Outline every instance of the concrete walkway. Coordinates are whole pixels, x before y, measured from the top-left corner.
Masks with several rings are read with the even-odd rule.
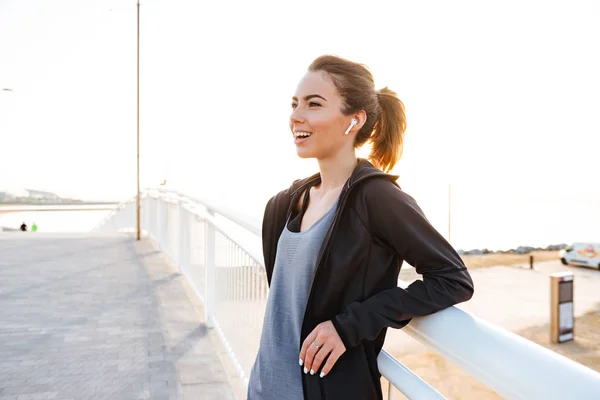
[[[0,400],[49,399],[217,399],[221,400],[234,399],[221,364],[184,279],[148,241],[137,242],[126,236],[86,236],[18,233],[0,233]]]

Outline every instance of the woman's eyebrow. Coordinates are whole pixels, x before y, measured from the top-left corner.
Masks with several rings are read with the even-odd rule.
[[[308,101],[313,98],[319,98],[325,101],[328,101],[323,96],[316,94],[310,94],[312,95],[308,95],[303,98],[305,100],[303,101]],[[292,100],[297,101],[298,101],[298,99],[295,95],[293,98],[292,96]]]

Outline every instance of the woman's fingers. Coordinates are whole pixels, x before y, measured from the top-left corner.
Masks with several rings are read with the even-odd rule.
[[[328,374],[342,354],[345,352],[345,348],[338,346],[332,351],[322,369],[320,376],[322,378]]]
[[[310,375],[314,375],[317,371],[318,372],[322,365],[324,361],[330,354],[334,349],[331,343],[327,342],[320,348],[314,356],[312,363],[309,368]]]
[[[323,367],[321,377],[329,373],[331,369],[346,349],[342,341],[330,320],[316,326],[314,330],[310,333],[304,341],[300,353],[300,365],[304,365],[304,373],[309,373],[314,374],[318,372],[321,367]],[[324,366],[323,365],[324,360],[328,360]]]
[[[320,351],[326,343],[322,343],[326,340],[320,337],[321,336],[317,334],[316,338],[311,342],[307,344],[307,348],[304,359],[304,372],[307,373],[313,370],[313,375],[315,370],[313,367],[315,357]],[[316,344],[319,344],[318,348]]]
[[[299,362],[301,366],[306,364],[306,359],[307,353],[310,348],[311,345],[314,346],[313,342],[314,342],[317,336],[317,327],[310,333],[304,341],[301,349],[300,354]]]

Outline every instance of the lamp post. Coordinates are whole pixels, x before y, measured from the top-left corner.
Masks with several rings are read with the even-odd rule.
[[[139,0],[137,0],[137,142],[136,146],[137,154],[136,161],[137,183],[137,199],[136,210],[137,232],[137,240],[139,241],[141,238],[140,203],[141,201],[140,194],[140,150],[139,152],[140,134],[139,102],[140,72],[140,4]]]

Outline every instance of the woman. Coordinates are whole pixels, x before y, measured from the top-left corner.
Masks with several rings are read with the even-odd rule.
[[[387,327],[402,328],[414,317],[427,315],[472,298],[473,283],[460,257],[450,245],[430,224],[414,200],[396,185],[397,176],[387,174],[400,158],[406,124],[403,104],[390,89],[375,90],[373,77],[365,66],[333,56],[321,56],[314,61],[299,84],[292,102],[290,129],[300,158],[317,158],[320,172],[312,177],[294,182],[291,187],[274,196],[267,204],[263,224],[263,248],[267,277],[270,287],[259,351],[249,379],[248,396],[249,400],[322,399],[382,399],[380,376],[376,360],[384,342]],[[404,289],[397,287],[398,271],[405,260],[424,277]],[[357,159],[355,149],[368,142],[373,146],[369,160]]]

